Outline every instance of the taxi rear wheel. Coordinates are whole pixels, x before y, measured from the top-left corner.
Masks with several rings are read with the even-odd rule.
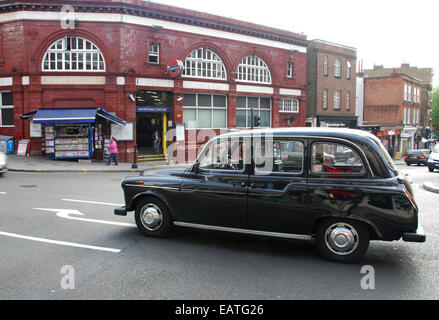
[[[329,219],[324,221],[317,227],[316,238],[316,242],[318,250],[324,257],[333,261],[344,263],[352,263],[360,260],[367,250],[369,246],[370,238],[369,232],[365,224],[357,221],[353,221],[342,219]]]
[[[143,235],[147,236],[160,237],[164,237],[168,232],[170,228],[171,224],[171,216],[168,208],[161,200],[154,198],[147,198],[140,200],[136,207],[135,214],[135,218],[136,224],[139,230]]]

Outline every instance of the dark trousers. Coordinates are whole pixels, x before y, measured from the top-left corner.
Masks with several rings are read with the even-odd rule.
[[[118,165],[117,156],[117,154],[113,153],[112,154],[111,153],[107,164],[110,165],[113,160],[115,164]]]

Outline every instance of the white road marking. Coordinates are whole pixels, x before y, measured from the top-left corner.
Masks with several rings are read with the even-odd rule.
[[[64,246],[67,246],[86,249],[102,251],[114,253],[119,253],[123,250],[119,249],[109,248],[105,247],[93,246],[75,243],[55,240],[41,238],[22,235],[17,234],[13,233],[9,233],[0,231],[0,236],[4,236],[16,238],[33,241],[52,244]]]
[[[35,210],[39,210],[52,212],[56,212],[56,215],[59,217],[73,220],[89,222],[103,224],[120,226],[125,227],[131,227],[135,228],[138,227],[134,224],[102,220],[91,219],[76,217],[71,216],[73,215],[80,216],[84,216],[84,214],[77,210],[71,209],[56,209],[36,208],[32,208]]]
[[[83,200],[66,199],[62,199],[62,201],[77,202],[82,203],[97,204],[101,205],[116,206],[123,206],[123,204],[108,203],[102,202],[89,201]]]
[[[3,194],[4,195],[8,193],[4,192],[0,192],[0,194]]]

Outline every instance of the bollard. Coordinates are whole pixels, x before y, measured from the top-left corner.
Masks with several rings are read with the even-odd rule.
[[[132,165],[132,169],[136,169],[138,168],[137,159],[137,145],[134,145],[133,161]]]

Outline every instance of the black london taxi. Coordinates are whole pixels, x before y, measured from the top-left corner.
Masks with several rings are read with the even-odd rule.
[[[218,136],[205,145],[194,164],[189,169],[164,169],[147,171],[144,176],[123,178],[122,185],[126,206],[113,211],[119,216],[135,210],[135,221],[141,233],[147,236],[165,237],[171,226],[187,227],[264,236],[314,241],[321,254],[330,260],[347,263],[359,260],[367,250],[370,240],[392,241],[401,239],[410,242],[425,242],[426,236],[418,221],[419,210],[414,198],[412,187],[406,176],[399,173],[388,153],[377,137],[364,131],[348,129],[310,128],[276,129],[241,131]]]

